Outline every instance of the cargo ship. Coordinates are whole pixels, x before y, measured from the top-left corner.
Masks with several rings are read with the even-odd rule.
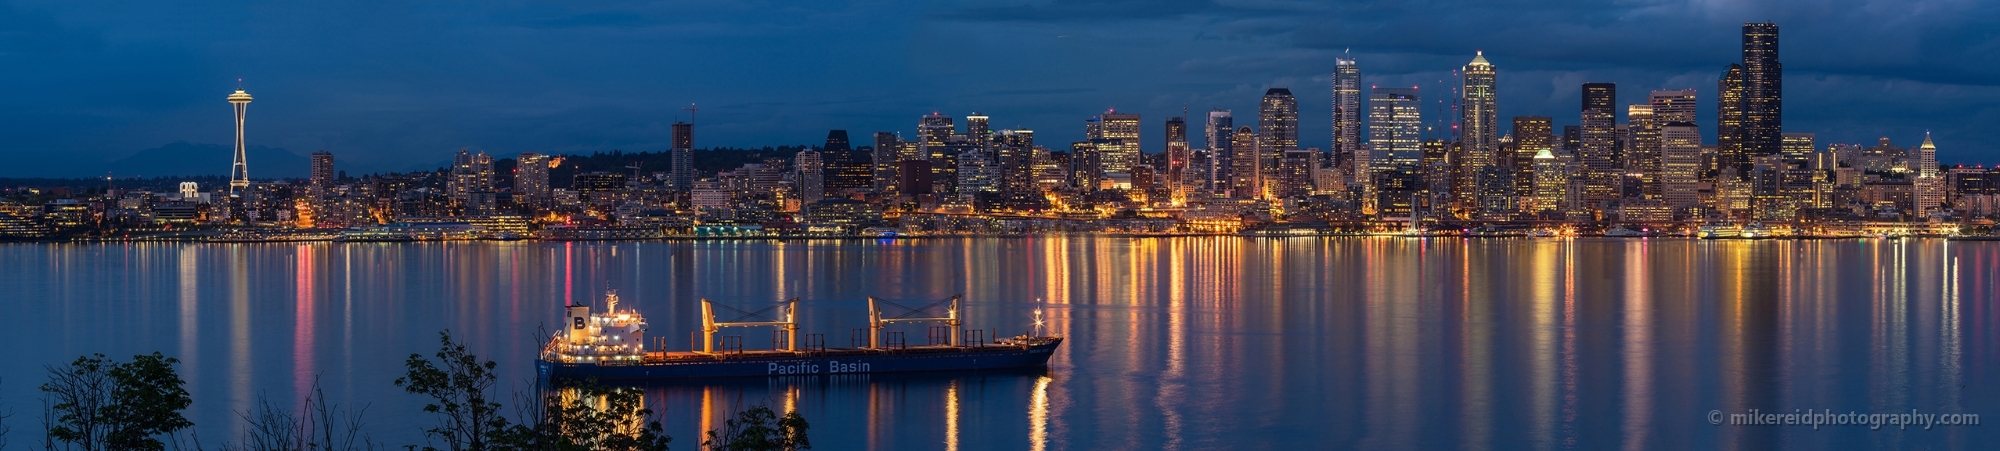
[[[963,330],[962,295],[916,309],[902,308],[902,314],[887,315],[881,307],[898,305],[869,297],[869,323],[865,340],[855,336],[854,348],[826,348],[822,334],[799,334],[796,298],[773,306],[773,318],[745,311],[738,321],[718,322],[714,313],[719,306],[702,299],[701,348],[687,351],[665,351],[665,339],[656,337],[648,349],[646,320],[635,310],[619,310],[616,292],[607,294],[600,313],[587,304],[566,306],[564,328],[543,345],[537,363],[537,374],[545,381],[586,380],[634,382],[746,377],[787,377],[935,371],[987,372],[996,370],[1044,367],[1064,338],[1044,334],[1041,308],[1034,311],[1032,330],[1027,334],[987,341],[982,330]],[[741,337],[716,336],[722,329],[739,327],[774,327],[773,342],[781,335],[782,345],[769,350],[743,350]],[[929,344],[907,345],[901,332],[884,332],[885,326],[900,323],[932,323]],[[926,309],[946,305],[944,316],[920,317]]]

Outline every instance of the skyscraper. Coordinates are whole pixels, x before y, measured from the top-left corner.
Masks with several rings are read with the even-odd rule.
[[[1515,143],[1516,153],[1513,158],[1517,196],[1527,197],[1534,196],[1534,172],[1535,156],[1545,151],[1553,153],[1552,118],[1544,116],[1518,116],[1513,119],[1512,135]]]
[[[1657,199],[1660,195],[1659,175],[1661,153],[1660,122],[1656,120],[1656,114],[1653,106],[1649,104],[1628,105],[1627,119],[1628,123],[1628,133],[1630,145],[1625,153],[1625,169],[1630,173],[1638,174],[1641,188],[1640,193],[1627,193],[1628,197],[1635,194],[1651,199]]]
[[[1335,71],[1332,76],[1332,143],[1329,149],[1333,166],[1349,174],[1356,174],[1354,167],[1357,151],[1361,149],[1362,123],[1365,113],[1362,109],[1361,98],[1360,72],[1354,59],[1346,58],[1337,58]]]
[[[1171,194],[1177,198],[1184,193],[1188,163],[1191,155],[1187,138],[1187,128],[1185,119],[1181,117],[1174,117],[1167,120],[1165,126],[1167,147],[1165,152],[1166,167],[1160,177]]]
[[[1916,212],[1918,219],[1927,218],[1938,210],[1944,199],[1944,180],[1940,175],[1936,159],[1936,148],[1933,143],[1930,133],[1926,132],[1925,139],[1916,150],[1914,157],[1916,177],[1912,184]]]
[[[516,203],[530,206],[539,207],[546,205],[550,196],[549,156],[528,152],[517,155],[514,176],[514,193],[516,197]]]
[[[672,125],[672,144],[670,160],[671,168],[668,182],[670,189],[683,192],[692,190],[695,177],[692,155],[692,123],[677,122]]]
[[[1564,210],[1567,199],[1569,181],[1566,162],[1556,157],[1549,150],[1539,150],[1533,158],[1534,164],[1533,176],[1534,180],[1534,204],[1530,209],[1537,212],[1550,210],[1559,211]]]
[[[1746,23],[1743,27],[1743,80],[1744,106],[1743,145],[1745,154],[1752,157],[1779,154],[1781,149],[1782,117],[1782,68],[1779,59],[1779,29],[1774,23]]]
[[[901,149],[903,144],[899,136],[891,132],[875,132],[873,136],[873,154],[871,159],[874,165],[872,189],[878,193],[893,194],[897,193],[898,170],[902,159]]]
[[[873,187],[873,171],[872,156],[852,149],[846,130],[830,130],[820,153],[824,164],[823,174],[824,193],[835,196],[844,196],[850,192],[867,190]]]
[[[1254,199],[1259,197],[1263,186],[1263,159],[1259,147],[1260,137],[1248,126],[1238,128],[1232,134],[1230,166],[1230,178],[1231,197],[1238,199]]]
[[[1100,131],[1098,138],[1111,140],[1111,148],[1098,150],[1102,153],[1104,170],[1108,173],[1130,173],[1133,167],[1138,166],[1141,146],[1141,118],[1140,114],[1118,113],[1112,110],[1101,116]]]
[[[1662,200],[1677,210],[1697,206],[1699,175],[1701,164],[1701,136],[1698,126],[1691,122],[1677,121],[1664,124],[1660,129],[1661,150],[1660,161],[1661,168],[1658,177]]]
[[[1016,208],[1030,208],[1042,206],[1039,187],[1035,184],[1035,153],[1032,130],[1022,129],[1005,129],[993,133],[993,140],[991,144],[999,173],[998,188],[1004,202],[1009,206]]]
[[[1463,153],[1455,162],[1459,169],[1459,175],[1455,189],[1463,203],[1470,205],[1475,204],[1477,191],[1475,187],[1476,178],[1488,166],[1496,164],[1496,150],[1498,143],[1498,126],[1496,97],[1497,75],[1495,68],[1483,57],[1483,51],[1477,51],[1474,58],[1463,68],[1462,77],[1460,130]]]
[[[825,170],[822,153],[809,148],[799,152],[795,157],[794,166],[796,173],[797,186],[801,202],[809,204],[823,199],[825,190],[824,178]]]
[[[1231,155],[1230,148],[1233,142],[1234,127],[1231,110],[1215,109],[1208,113],[1208,119],[1206,127],[1206,142],[1211,166],[1208,172],[1210,176],[1208,183],[1214,192],[1221,193],[1230,190],[1230,172],[1232,168],[1229,163]]]
[[[1744,173],[1748,171],[1750,160],[1744,152],[1743,140],[1744,124],[1744,74],[1741,64],[1731,64],[1718,81],[1717,160],[1715,164],[1718,169],[1736,169],[1736,173]]]
[[[1287,88],[1269,88],[1260,102],[1259,115],[1259,127],[1261,134],[1258,141],[1260,156],[1264,160],[1259,164],[1266,172],[1265,179],[1276,180],[1276,172],[1285,151],[1298,149],[1298,110],[1296,100]]]
[[[1657,124],[1661,126],[1676,122],[1696,123],[1697,91],[1693,89],[1681,89],[1679,90],[1655,90],[1650,93],[1649,102]]]
[[[921,118],[917,138],[919,159],[928,159],[930,155],[941,152],[955,132],[955,126],[951,117],[934,112]]]
[[[983,149],[987,148],[991,141],[992,135],[989,125],[989,117],[978,112],[975,112],[966,117],[967,128],[966,133],[969,142],[975,147]]]
[[[1416,88],[1392,88],[1376,87],[1371,91],[1368,127],[1370,131],[1369,143],[1372,147],[1373,156],[1379,156],[1382,160],[1371,163],[1378,167],[1391,167],[1399,165],[1418,165],[1421,159],[1420,139],[1421,135],[1420,99]],[[1357,168],[1357,178],[1372,169]]]
[[[230,185],[231,189],[230,194],[234,196],[240,195],[250,185],[247,174],[246,151],[246,146],[244,130],[244,123],[247,106],[254,98],[239,87],[235,92],[227,96],[227,101],[232,104],[234,110],[236,129],[236,140]]]
[[[333,154],[324,150],[320,150],[311,154],[311,169],[309,181],[309,186],[322,189],[332,186],[335,174]]]
[[[1587,206],[1596,207],[1617,197],[1620,180],[1620,159],[1616,153],[1617,142],[1615,117],[1616,89],[1614,83],[1584,83],[1582,87],[1582,100],[1579,150],[1577,156],[1582,165],[1584,181],[1584,201]]]
[[[1234,130],[1231,110],[1215,109],[1208,113],[1208,120],[1206,130],[1206,147],[1212,151],[1220,151],[1229,148],[1232,142],[1231,136]]]

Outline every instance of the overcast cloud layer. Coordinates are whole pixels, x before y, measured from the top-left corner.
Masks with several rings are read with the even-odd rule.
[[[1287,87],[1300,98],[1302,146],[1324,147],[1329,142],[1327,74],[1344,51],[1359,59],[1367,85],[1420,87],[1432,105],[1425,118],[1438,125],[1451,72],[1481,49],[1500,70],[1500,116],[1548,115],[1560,123],[1576,123],[1580,82],[1616,81],[1623,103],[1642,102],[1648,89],[1699,89],[1703,129],[1712,129],[1715,80],[1727,64],[1739,60],[1742,22],[1774,21],[1782,28],[1787,131],[1818,132],[1821,142],[1871,142],[1882,135],[1908,145],[1933,131],[1943,162],[2000,163],[2000,143],[1991,139],[2000,111],[2000,2],[1963,0],[1870,1],[1424,0],[1325,3],[1276,0],[994,2],[521,2],[135,2],[0,0],[0,157],[0,176],[102,175],[109,161],[176,141],[227,144],[234,138],[226,96],[239,78],[257,100],[250,106],[249,140],[298,153],[329,149],[351,170],[399,170],[446,160],[460,147],[506,155],[522,152],[658,151],[666,147],[669,125],[698,103],[697,147],[817,144],[829,129],[846,129],[861,142],[874,130],[912,133],[921,114],[986,112],[996,127],[1031,127],[1040,143],[1057,149],[1083,136],[1082,120],[1108,108],[1144,114],[1146,151],[1159,152],[1165,118],[1215,108],[1235,109],[1238,124],[1254,124],[1256,100],[1267,87]],[[229,156],[215,154],[217,173],[227,172]]]

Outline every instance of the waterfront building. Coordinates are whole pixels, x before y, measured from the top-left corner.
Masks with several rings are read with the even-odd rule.
[[[1332,143],[1329,149],[1331,165],[1349,174],[1355,173],[1357,153],[1361,148],[1362,124],[1366,114],[1362,109],[1361,86],[1361,77],[1356,60],[1349,58],[1336,58],[1336,68],[1331,77],[1332,113]]]

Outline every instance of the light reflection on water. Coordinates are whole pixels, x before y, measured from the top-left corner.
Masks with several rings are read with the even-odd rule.
[[[23,345],[0,371],[0,400],[31,417],[44,367],[95,351],[119,357],[156,350],[177,355],[197,403],[191,416],[211,443],[237,433],[234,410],[248,409],[259,395],[292,400],[318,379],[336,403],[367,404],[374,435],[395,445],[420,443],[421,402],[390,385],[408,354],[434,352],[437,331],[448,328],[501,365],[509,389],[527,385],[534,347],[563,302],[595,300],[608,288],[648,315],[654,335],[678,350],[699,323],[696,300],[706,298],[749,309],[799,296],[804,330],[840,347],[865,319],[865,295],[917,305],[965,292],[969,326],[996,338],[1023,333],[1033,309],[1045,305],[1049,331],[1071,337],[1045,372],[803,378],[646,386],[650,400],[681,447],[693,447],[732,412],[759,402],[806,415],[824,449],[1095,449],[1338,448],[1581,449],[1962,448],[2000,438],[1991,425],[1908,431],[1711,426],[1708,410],[1789,412],[1794,409],[2000,413],[2000,364],[2000,243],[1858,240],[1730,242],[1671,240],[1100,238],[1058,236],[1017,239],[738,242],[170,245],[0,245],[0,290],[10,313],[0,338]],[[755,331],[742,333],[747,347],[766,343]]]

